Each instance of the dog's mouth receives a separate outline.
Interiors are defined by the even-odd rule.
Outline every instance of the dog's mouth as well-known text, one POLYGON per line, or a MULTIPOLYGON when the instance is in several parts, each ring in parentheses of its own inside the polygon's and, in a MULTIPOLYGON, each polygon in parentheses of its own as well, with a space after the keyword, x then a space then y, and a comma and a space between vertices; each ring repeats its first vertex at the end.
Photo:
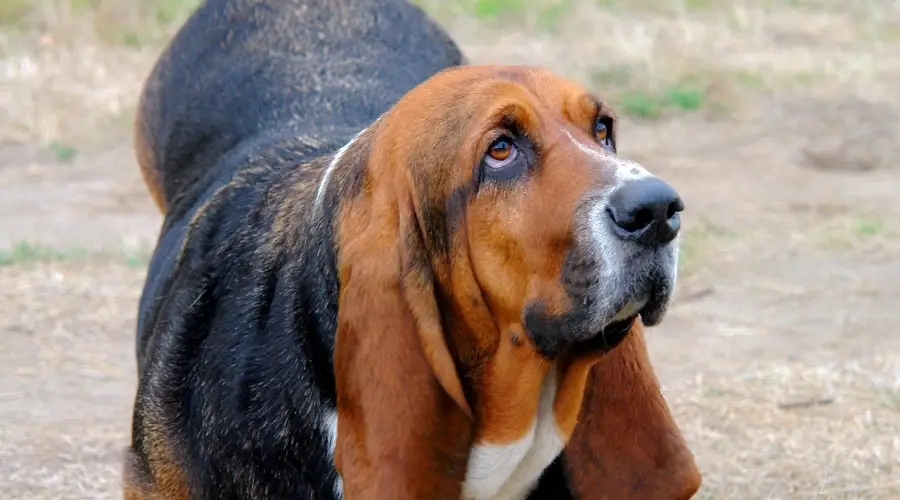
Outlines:
POLYGON ((643 300, 631 300, 621 307, 611 320, 601 327, 594 333, 576 342, 570 346, 571 352, 581 353, 592 352, 605 352, 611 350, 620 344, 627 337, 639 316, 644 324, 650 323, 657 324, 666 310, 667 302, 663 296, 655 296, 651 294, 643 300))
POLYGON ((607 352, 619 345, 628 335, 639 316, 643 325, 654 326, 660 322, 667 308, 670 287, 667 280, 655 281, 648 280, 640 288, 632 287, 631 293, 619 298, 619 307, 602 310, 595 309, 590 299, 597 296, 596 294, 576 299, 577 306, 572 312, 560 315, 547 315, 544 302, 536 301, 526 309, 523 319, 523 325, 540 353, 549 358, 553 358, 565 352, 578 356, 586 354, 607 352))
POLYGON ((588 338, 576 342, 568 348, 572 352, 582 354, 590 352, 605 352, 611 350, 617 346, 627 337, 639 315, 638 313, 621 319, 617 319, 605 326, 596 333, 588 338))

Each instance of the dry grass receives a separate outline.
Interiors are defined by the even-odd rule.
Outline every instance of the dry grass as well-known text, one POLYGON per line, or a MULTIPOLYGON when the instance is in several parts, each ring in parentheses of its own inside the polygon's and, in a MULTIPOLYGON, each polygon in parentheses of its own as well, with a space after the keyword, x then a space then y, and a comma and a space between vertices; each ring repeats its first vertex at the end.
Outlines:
MULTIPOLYGON (((0 330, 8 335, 0 347, 0 407, 15 405, 0 430, 0 490, 17 492, 16 498, 112 498, 117 495, 119 451, 127 441, 127 412, 133 375, 131 334, 142 272, 123 265, 95 262, 49 262, 21 267, 0 267, 0 282, 14 285, 0 290, 0 330), (94 414, 98 404, 105 411, 94 414)), ((828 364, 751 364, 727 375, 708 376, 699 371, 695 378, 664 384, 664 390, 705 474, 705 484, 698 498, 782 499, 807 498, 888 499, 900 494, 900 355, 828 364)))
POLYGON ((151 0, 145 1, 93 0, 13 0, 0 6, 0 83, 5 91, 0 94, 0 138, 5 141, 56 144, 71 148, 102 142, 113 134, 129 127, 138 91, 162 44, 180 24, 196 3, 191 0, 151 0))
POLYGON ((31 262, 26 265, 0 267, 0 324, 3 340, 0 344, 0 446, 0 490, 5 498, 28 499, 48 499, 121 498, 119 482, 120 452, 128 442, 129 410, 134 384, 133 344, 134 312, 143 273, 127 266, 89 259, 75 262, 31 262))
POLYGON ((529 64, 535 61, 582 80, 635 116, 655 118, 669 113, 704 108, 715 115, 739 113, 741 104, 762 92, 791 91, 826 93, 850 88, 874 97, 892 94, 891 82, 900 76, 900 58, 896 57, 900 4, 889 1, 873 1, 850 8, 842 1, 807 2, 762 0, 711 2, 672 0, 630 2, 590 0, 527 2, 530 10, 517 14, 525 2, 498 2, 507 10, 472 21, 470 8, 453 8, 458 2, 420 2, 443 17, 461 40, 477 40, 466 44, 477 61, 500 60, 529 64), (545 10, 554 10, 551 20, 557 29, 547 30, 545 10))
POLYGON ((765 364, 726 376, 705 377, 701 374, 692 382, 666 387, 666 394, 675 410, 677 419, 697 453, 698 460, 705 473, 705 483, 700 498, 769 498, 773 499, 814 498, 888 499, 900 496, 900 355, 817 366, 799 363, 778 365, 765 364))
MULTIPOLYGON (((702 109, 714 116, 737 114, 745 98, 766 91, 790 89, 822 92, 851 87, 872 97, 894 92, 888 83, 900 77, 900 65, 893 49, 900 38, 900 8, 895 1, 869 1, 851 8, 838 1, 809 2, 766 0, 726 2, 672 0, 628 2, 606 0, 458 0, 450 2, 422 0, 418 1, 447 24, 477 61, 537 62, 584 81, 636 117, 655 118, 702 109)), ((0 136, 8 140, 77 145, 127 125, 140 84, 160 46, 190 11, 196 0, 153 0, 146 2, 110 0, 8 0, 0 10, 0 52, 3 56, 0 80, 9 91, 0 94, 0 136)))

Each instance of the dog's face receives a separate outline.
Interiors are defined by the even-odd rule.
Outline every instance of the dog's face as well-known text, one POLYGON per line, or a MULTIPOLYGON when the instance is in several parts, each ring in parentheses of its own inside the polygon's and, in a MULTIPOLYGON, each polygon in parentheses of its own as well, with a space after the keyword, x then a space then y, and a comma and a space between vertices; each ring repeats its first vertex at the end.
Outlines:
MULTIPOLYGON (((590 369, 631 332, 635 317, 652 326, 662 319, 674 287, 682 201, 672 188, 637 164, 616 156, 616 119, 611 109, 578 85, 536 68, 470 66, 444 71, 412 90, 331 162, 361 165, 358 191, 347 190, 337 224, 341 288, 335 358, 339 405, 342 475, 355 478, 352 491, 374 491, 393 499, 398 488, 422 496, 439 490, 454 498, 477 498, 526 491, 574 433, 590 369), (364 478, 379 474, 371 465, 389 455, 404 475, 374 487, 364 478)), ((603 380, 603 389, 617 405, 605 418, 619 418, 629 398, 658 401, 651 369, 630 350, 630 362, 643 379, 636 385, 619 371, 603 380)), ((668 433, 674 424, 657 414, 629 438, 658 428, 668 433)), ((647 456, 659 446, 652 442, 634 455, 647 456)), ((581 436, 606 438, 594 428, 581 436)))
POLYGON ((455 291, 462 308, 486 307, 494 318, 499 334, 526 335, 541 354, 551 359, 567 349, 612 348, 639 314, 644 324, 655 325, 662 319, 675 284, 680 216, 683 205, 675 190, 638 164, 616 155, 616 118, 611 108, 576 84, 541 70, 528 68, 488 68, 469 67, 440 74, 408 95, 397 108, 417 107, 417 112, 404 112, 422 121, 404 124, 422 145, 414 149, 434 153, 404 163, 415 181, 419 211, 432 254, 446 252, 450 270, 444 281, 455 291), (467 261, 476 286, 459 291, 462 281, 451 268, 467 261))

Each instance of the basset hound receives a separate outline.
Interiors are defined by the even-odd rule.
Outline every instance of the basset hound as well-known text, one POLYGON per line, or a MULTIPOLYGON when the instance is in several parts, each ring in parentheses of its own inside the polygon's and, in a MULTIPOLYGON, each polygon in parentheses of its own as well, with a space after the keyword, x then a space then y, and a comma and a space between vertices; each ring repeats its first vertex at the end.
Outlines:
POLYGON ((125 499, 688 499, 702 482, 695 461, 665 402, 647 354, 641 326, 660 323, 675 284, 681 201, 674 189, 636 163, 616 156, 617 120, 609 105, 574 82, 535 67, 469 65, 448 35, 418 8, 402 0, 206 0, 180 29, 151 72, 140 99, 134 144, 141 172, 164 218, 139 305, 136 350, 139 379, 123 473, 125 499))

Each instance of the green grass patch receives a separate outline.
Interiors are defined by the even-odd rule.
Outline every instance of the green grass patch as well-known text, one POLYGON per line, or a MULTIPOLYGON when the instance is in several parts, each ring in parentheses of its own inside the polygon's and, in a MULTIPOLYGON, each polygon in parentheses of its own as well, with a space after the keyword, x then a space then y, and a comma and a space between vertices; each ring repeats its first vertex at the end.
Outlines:
POLYGON ((641 118, 657 118, 672 112, 691 112, 703 108, 707 101, 705 92, 701 88, 688 85, 671 85, 655 91, 645 90, 636 90, 626 91, 621 98, 621 105, 624 112, 629 115, 641 118))
POLYGON ((145 269, 148 267, 152 253, 149 249, 140 250, 134 249, 126 250, 121 253, 125 265, 132 268, 139 269, 145 269))
POLYGON ((0 0, 0 26, 7 27, 18 27, 30 12, 33 6, 33 0, 0 0))
POLYGON ((885 389, 882 394, 882 400, 883 404, 887 409, 895 411, 900 412, 900 389, 885 389))
POLYGON ((703 393, 704 397, 711 398, 718 398, 726 395, 724 390, 720 388, 715 387, 711 387, 705 389, 703 393))
POLYGON ((570 1, 557 1, 544 6, 538 13, 538 18, 536 23, 536 27, 539 31, 550 32, 554 31, 561 23, 565 16, 571 12, 572 6, 570 1))
POLYGON ((719 66, 710 66, 701 61, 689 61, 679 66, 650 68, 639 64, 614 64, 594 69, 586 81, 587 85, 596 91, 600 97, 611 102, 622 115, 646 119, 653 119, 683 113, 702 112, 705 118, 715 119, 732 117, 740 102, 749 96, 765 92, 769 86, 758 73, 730 69, 719 66))
POLYGON ((624 114, 641 118, 651 119, 675 112, 687 112, 696 111, 709 105, 710 101, 705 90, 707 86, 701 77, 696 75, 683 78, 676 83, 655 87, 642 87, 640 76, 635 75, 635 69, 622 65, 614 65, 595 70, 590 76, 590 83, 602 97, 615 102, 624 114))
POLYGON ((140 47, 164 43, 199 4, 199 0, 0 0, 0 23, 6 24, 15 20, 21 24, 27 23, 43 32, 59 35, 64 40, 68 30, 91 29, 98 39, 113 45, 140 47))
POLYGON ((735 75, 735 82, 740 86, 747 89, 756 90, 764 89, 766 85, 763 76, 758 72, 746 70, 738 70, 735 75))
POLYGON ((808 229, 808 241, 817 248, 828 250, 844 250, 882 244, 889 242, 896 242, 900 237, 900 227, 892 220, 871 215, 855 214, 850 214, 836 218, 832 217, 817 224, 808 229))
POLYGON ((91 260, 102 260, 119 264, 138 269, 145 269, 149 262, 151 254, 150 250, 144 249, 90 250, 79 248, 60 248, 27 242, 21 242, 12 247, 0 250, 0 267, 24 266, 52 262, 79 262, 91 260))
POLYGON ((66 251, 42 245, 33 244, 25 242, 21 242, 11 248, 0 251, 0 266, 10 266, 28 264, 42 262, 63 261, 72 260, 84 257, 84 252, 74 250, 66 251))
POLYGON ((715 7, 717 2, 714 0, 683 0, 685 8, 689 10, 707 10, 715 7))
POLYGON ((643 90, 627 91, 622 98, 622 109, 625 114, 641 118, 657 118, 661 116, 666 105, 665 101, 658 95, 643 90))
POLYGON ((146 3, 151 6, 151 12, 158 24, 167 25, 180 22, 190 14, 199 4, 199 0, 156 0, 146 3))
POLYGON ((69 6, 74 13, 102 13, 108 16, 116 16, 122 18, 130 17, 138 19, 143 22, 159 25, 165 25, 180 22, 200 4, 201 0, 142 0, 138 1, 118 0, 67 0, 69 6))
POLYGON ((857 218, 853 222, 851 227, 856 235, 861 238, 876 236, 885 232, 886 228, 884 221, 866 218, 857 218))
POLYGON ((48 146, 49 150, 54 154, 58 161, 66 163, 73 161, 77 154, 77 150, 73 145, 58 141, 53 141, 48 146))
POLYGON ((515 29, 526 31, 531 29, 541 32, 553 31, 571 10, 575 0, 413 0, 413 3, 418 5, 438 19, 447 19, 472 18, 491 23, 505 22, 512 20, 517 22, 515 29), (522 20, 529 21, 523 25, 522 20))
POLYGON ((625 87, 631 84, 632 80, 632 71, 628 66, 622 65, 613 65, 607 67, 599 68, 593 71, 590 77, 590 81, 593 86, 601 91, 615 91, 619 88, 625 87))
POLYGON ((669 88, 665 92, 663 102, 683 111, 694 111, 700 109, 704 104, 705 98, 705 94, 700 88, 688 87, 674 86, 669 88))
POLYGON ((594 4, 603 9, 620 12, 625 10, 661 14, 676 14, 684 12, 691 13, 698 13, 718 9, 727 6, 727 2, 721 2, 714 0, 681 0, 677 1, 653 0, 594 0, 594 4))
POLYGON ((158 44, 165 40, 193 11, 199 4, 200 0, 153 0, 136 3, 130 12, 116 9, 117 0, 88 0, 96 5, 96 11, 105 15, 99 17, 95 16, 95 28, 99 36, 107 42, 134 48, 158 44))
POLYGON ((526 2, 523 0, 474 0, 470 8, 473 14, 481 18, 496 18, 505 14, 518 13, 523 12, 526 8, 526 2))

